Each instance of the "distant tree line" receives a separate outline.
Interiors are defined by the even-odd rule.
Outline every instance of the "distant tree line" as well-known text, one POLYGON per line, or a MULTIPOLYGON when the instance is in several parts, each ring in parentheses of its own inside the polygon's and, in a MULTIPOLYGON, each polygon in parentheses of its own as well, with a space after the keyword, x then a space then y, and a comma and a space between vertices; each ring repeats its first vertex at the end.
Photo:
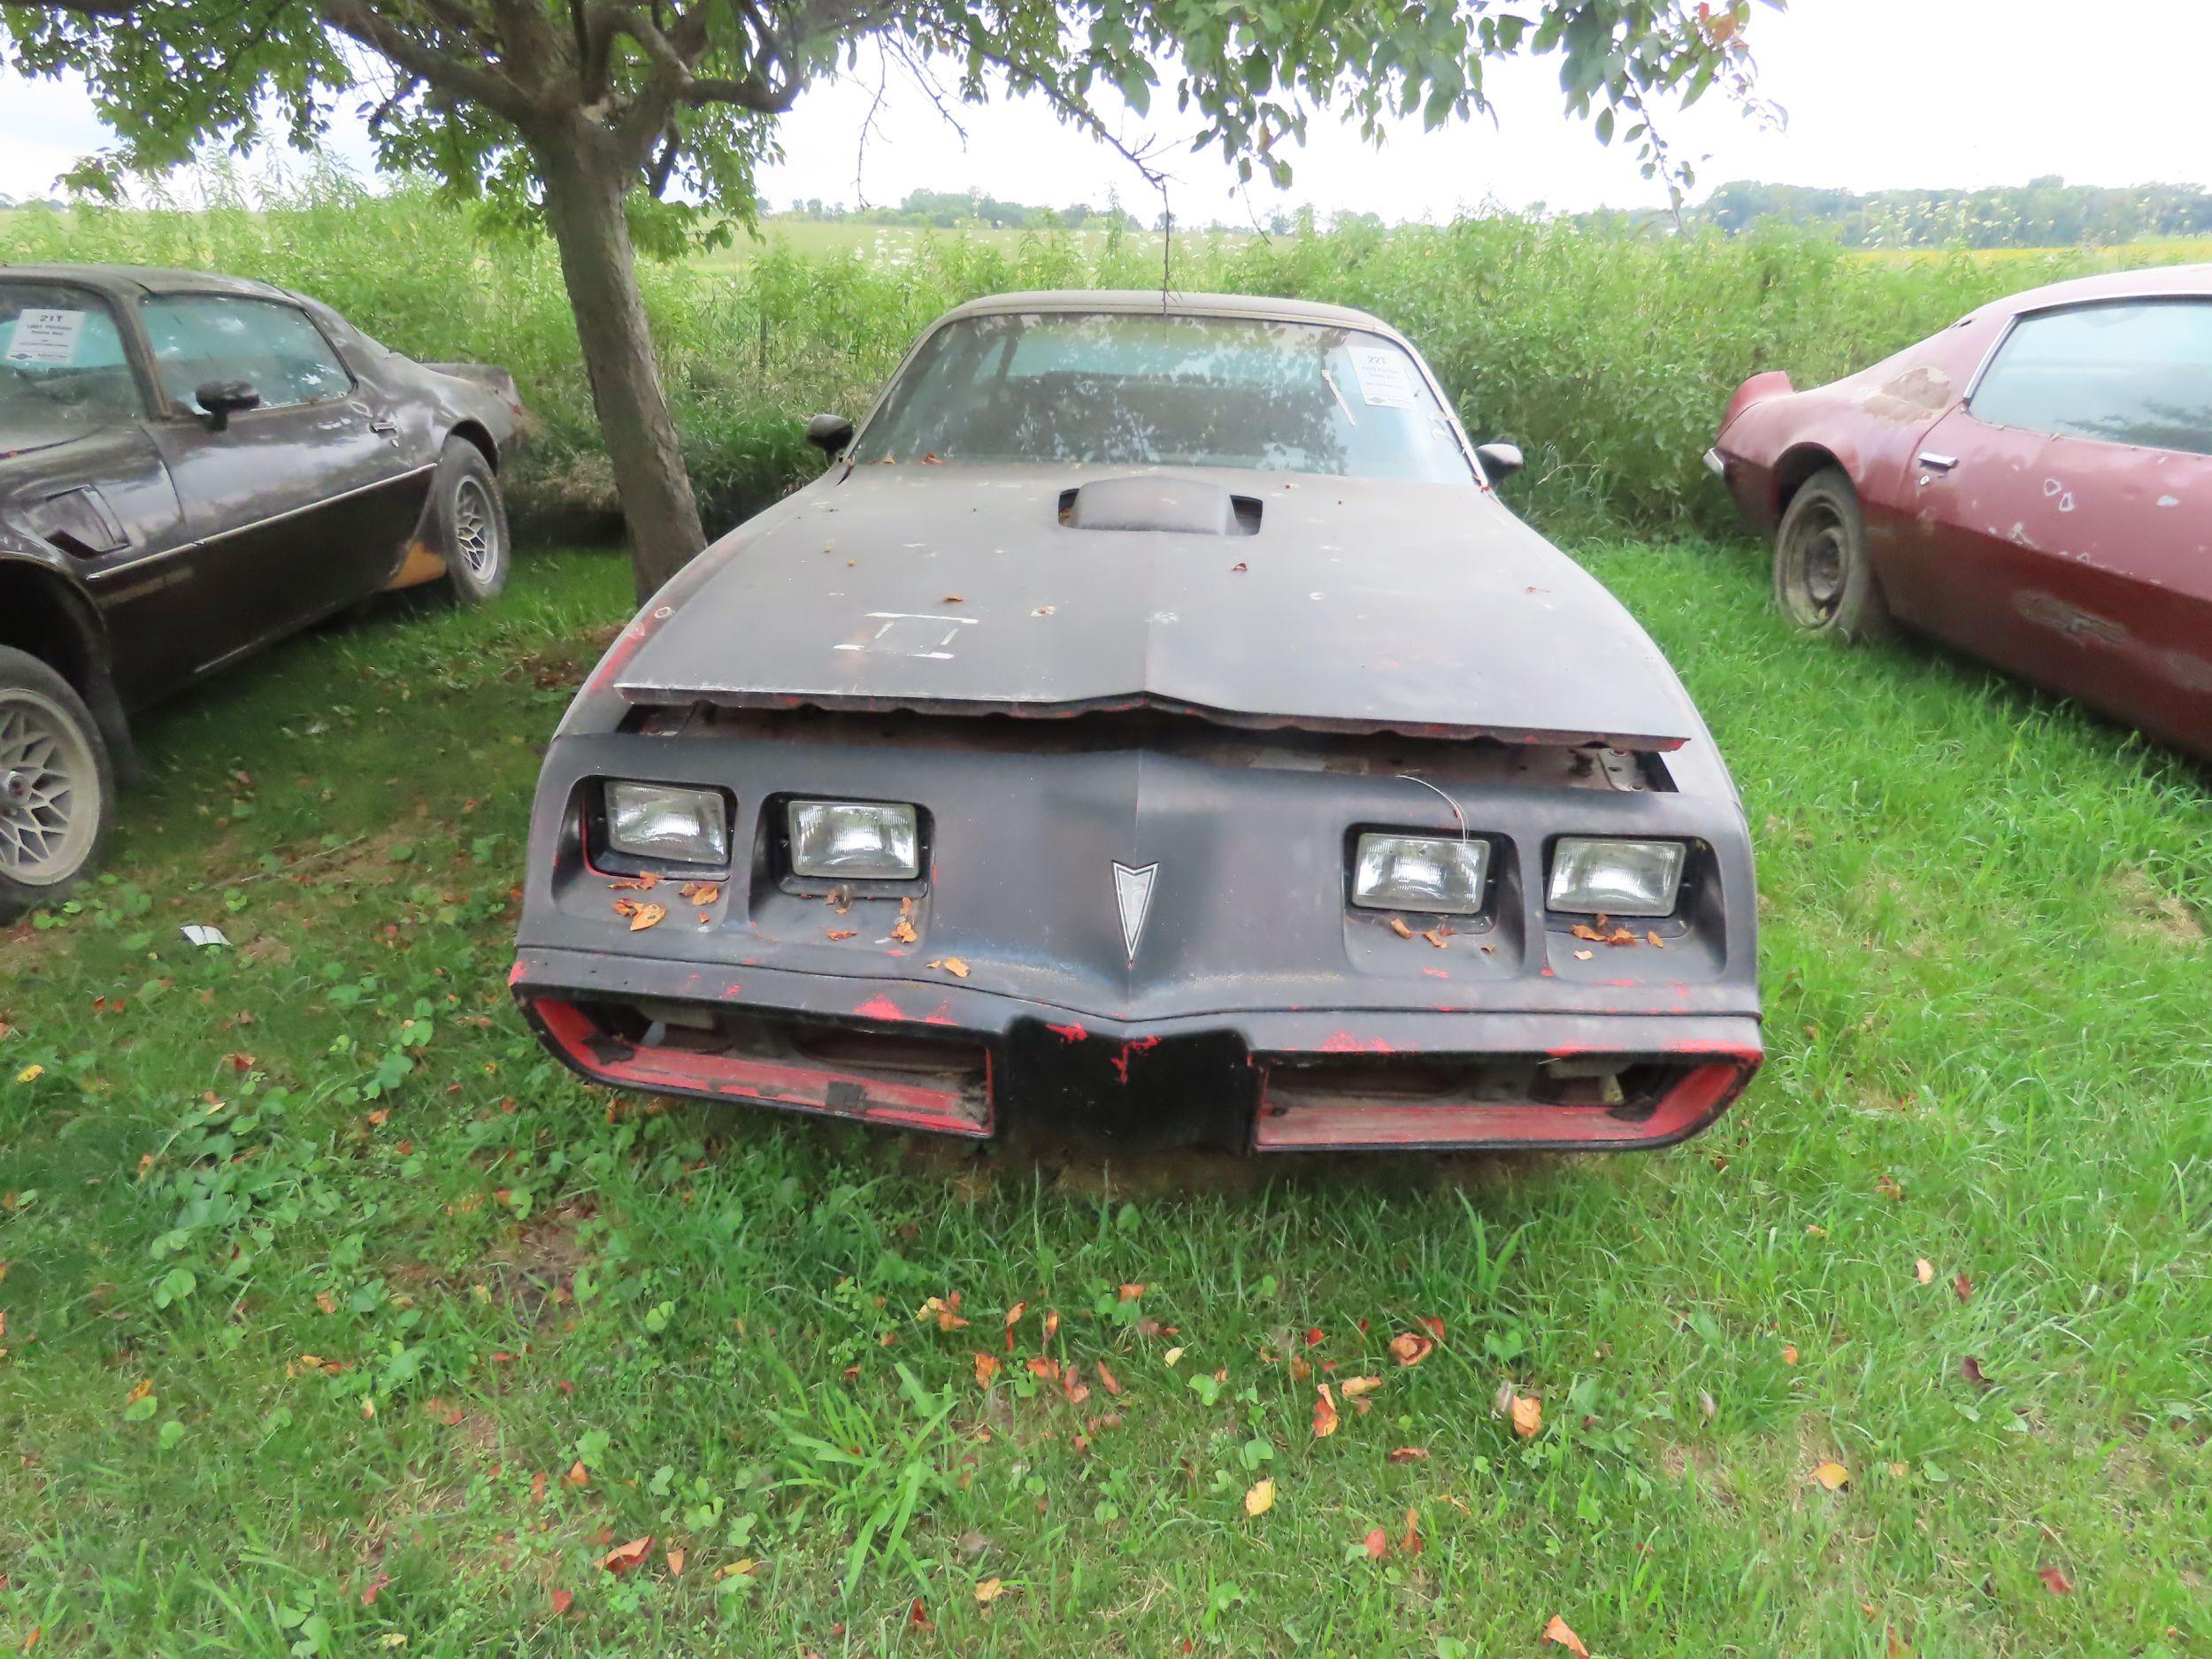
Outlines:
POLYGON ((972 188, 960 192, 913 190, 899 206, 851 208, 814 198, 793 201, 786 216, 816 220, 944 228, 979 225, 994 228, 1028 229, 1067 229, 1090 227, 1141 228, 1139 219, 1112 201, 1104 209, 1080 203, 1059 208, 1007 202, 972 188))
POLYGON ((1978 189, 1903 189, 1863 193, 1752 181, 1721 184, 1703 203, 1684 211, 1686 222, 1738 234, 1763 221, 1832 226, 1847 248, 2051 247, 2121 244, 2154 237, 2212 237, 2212 191, 2193 184, 2147 184, 2122 188, 2067 184, 2061 176, 2045 175, 2021 185, 1978 189))

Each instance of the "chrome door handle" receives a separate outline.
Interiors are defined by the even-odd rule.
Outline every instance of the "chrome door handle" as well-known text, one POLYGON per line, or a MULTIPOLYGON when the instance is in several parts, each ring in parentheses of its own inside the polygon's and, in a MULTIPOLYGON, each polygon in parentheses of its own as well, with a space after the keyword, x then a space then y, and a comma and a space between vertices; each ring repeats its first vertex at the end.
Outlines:
POLYGON ((1947 472, 1958 465, 1959 457, 1924 449, 1916 457, 1919 465, 1932 472, 1947 472))
POLYGON ((398 423, 396 418, 391 416, 373 416, 368 422, 369 429, 379 435, 388 437, 395 436, 398 430, 398 423))

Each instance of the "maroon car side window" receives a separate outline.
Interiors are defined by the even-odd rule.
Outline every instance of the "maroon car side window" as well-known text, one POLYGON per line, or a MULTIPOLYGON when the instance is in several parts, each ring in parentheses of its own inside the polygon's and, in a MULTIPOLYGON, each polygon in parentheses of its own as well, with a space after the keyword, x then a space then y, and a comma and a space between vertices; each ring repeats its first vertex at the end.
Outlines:
POLYGON ((1970 411, 1986 425, 2200 455, 2212 455, 2212 301, 2173 297, 2089 304, 2024 316, 2005 338, 1972 395, 1970 411))

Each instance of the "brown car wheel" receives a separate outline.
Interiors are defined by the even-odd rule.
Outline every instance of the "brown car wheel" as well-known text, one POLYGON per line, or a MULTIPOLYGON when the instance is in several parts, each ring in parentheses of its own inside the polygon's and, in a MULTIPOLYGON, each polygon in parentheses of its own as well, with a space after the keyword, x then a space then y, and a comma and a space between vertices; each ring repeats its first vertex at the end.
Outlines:
POLYGON ((108 749, 88 710, 73 687, 43 662, 13 648, 0 647, 0 922, 60 902, 95 861, 110 818, 115 787, 108 749))
POLYGON ((1868 554, 1863 513, 1855 488, 1842 469, 1832 467, 1815 474, 1793 495, 1777 533, 1774 565, 1774 595, 1782 612, 1801 628, 1853 642, 1888 638, 1896 631, 1868 554))
POLYGON ((496 477, 481 450, 464 438, 448 439, 432 480, 432 504, 440 549, 447 564, 451 593, 461 603, 476 604, 488 602, 503 590, 511 564, 511 549, 508 524, 496 477))

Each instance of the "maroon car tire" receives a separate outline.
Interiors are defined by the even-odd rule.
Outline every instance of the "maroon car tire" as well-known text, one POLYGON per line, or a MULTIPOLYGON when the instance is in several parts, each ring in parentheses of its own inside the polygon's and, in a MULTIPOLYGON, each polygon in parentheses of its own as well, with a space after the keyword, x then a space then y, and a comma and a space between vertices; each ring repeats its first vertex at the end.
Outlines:
POLYGON ((467 440, 457 437, 447 440, 433 478, 431 505, 440 552, 447 563, 449 589, 458 603, 473 605, 488 602, 504 589, 511 563, 511 541, 498 480, 483 452, 467 440))
POLYGON ((1777 531, 1773 573, 1775 599, 1783 614, 1802 629, 1852 642, 1887 639, 1896 631, 1869 555, 1863 509, 1855 488, 1843 469, 1831 466, 1809 479, 1792 497, 1777 531))
POLYGON ((94 718, 75 689, 48 664, 21 650, 0 646, 0 923, 60 902, 96 862, 111 816, 115 786, 110 754, 94 718))

